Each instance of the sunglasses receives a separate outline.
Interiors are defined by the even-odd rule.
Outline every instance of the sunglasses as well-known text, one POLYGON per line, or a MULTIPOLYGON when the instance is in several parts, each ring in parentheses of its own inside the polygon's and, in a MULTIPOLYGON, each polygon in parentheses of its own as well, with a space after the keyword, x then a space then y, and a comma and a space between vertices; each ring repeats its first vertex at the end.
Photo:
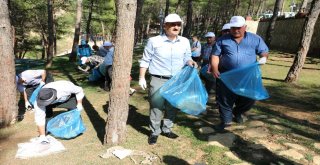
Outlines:
POLYGON ((175 22, 171 23, 165 23, 169 26, 172 27, 176 26, 181 27, 181 23, 179 22, 175 22))

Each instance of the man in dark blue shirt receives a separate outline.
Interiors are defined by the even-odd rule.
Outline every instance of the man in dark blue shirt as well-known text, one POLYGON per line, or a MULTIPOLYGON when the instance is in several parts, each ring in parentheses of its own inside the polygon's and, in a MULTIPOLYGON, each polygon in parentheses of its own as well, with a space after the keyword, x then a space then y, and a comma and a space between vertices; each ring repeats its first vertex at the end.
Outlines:
POLYGON ((229 90, 223 82, 219 79, 220 73, 222 73, 233 69, 240 68, 253 63, 257 62, 257 55, 260 55, 259 64, 265 64, 267 59, 269 50, 265 43, 261 37, 252 33, 246 31, 245 19, 240 16, 233 16, 230 21, 230 34, 226 34, 220 37, 217 41, 212 51, 211 66, 213 69, 213 74, 216 79, 217 77, 216 95, 217 93, 217 102, 219 106, 220 117, 221 119, 221 124, 216 127, 217 130, 224 130, 224 128, 230 126, 232 121, 233 114, 236 122, 241 123, 243 122, 242 115, 245 112, 251 109, 255 102, 255 100, 245 97, 236 94, 229 90))

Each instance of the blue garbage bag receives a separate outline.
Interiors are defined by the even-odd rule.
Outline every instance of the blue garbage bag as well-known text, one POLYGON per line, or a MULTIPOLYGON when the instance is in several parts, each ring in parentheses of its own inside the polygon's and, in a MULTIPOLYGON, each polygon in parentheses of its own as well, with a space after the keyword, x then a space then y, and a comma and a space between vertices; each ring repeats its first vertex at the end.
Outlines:
POLYGON ((94 82, 92 81, 97 81, 104 77, 99 70, 99 68, 95 69, 93 69, 91 74, 89 76, 88 81, 94 82))
POLYGON ((83 123, 80 113, 77 109, 75 109, 70 111, 62 113, 51 119, 47 124, 47 132, 49 132, 55 136, 60 138, 67 139, 73 138, 84 132, 86 129, 83 123))
POLYGON ((197 69, 189 66, 186 66, 179 72, 173 77, 164 84, 160 89, 160 95, 163 97, 173 106, 188 114, 197 115, 206 110, 206 104, 208 99, 208 95, 201 81, 197 72, 197 69))
POLYGON ((200 71, 200 74, 206 79, 212 82, 215 82, 216 81, 213 75, 209 73, 208 72, 209 64, 208 64, 204 66, 203 66, 200 71))
POLYGON ((220 77, 224 84, 232 91, 236 94, 250 98, 256 100, 261 100, 269 98, 269 95, 267 91, 262 84, 261 71, 258 63, 254 63, 244 67, 231 70, 220 74, 220 77))
POLYGON ((43 84, 41 85, 39 85, 33 92, 29 99, 29 103, 32 105, 34 105, 35 102, 39 92, 40 92, 40 89, 45 85, 43 84))

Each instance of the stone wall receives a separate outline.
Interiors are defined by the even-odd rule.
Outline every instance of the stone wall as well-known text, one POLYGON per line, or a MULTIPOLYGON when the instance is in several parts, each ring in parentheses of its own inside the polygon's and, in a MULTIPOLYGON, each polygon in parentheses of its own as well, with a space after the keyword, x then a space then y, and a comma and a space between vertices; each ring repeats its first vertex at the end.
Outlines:
MULTIPOLYGON (((298 19, 292 19, 278 20, 275 25, 275 28, 272 41, 271 44, 271 49, 274 49, 288 52, 293 53, 297 52, 299 44, 303 29, 303 25, 305 20, 304 18, 300 18, 298 19)), ((309 53, 310 55, 319 57, 320 55, 320 18, 316 23, 313 36, 310 44, 309 53)), ((259 22, 259 24, 257 30, 257 34, 264 38, 265 39, 266 32, 269 25, 269 22, 259 22)))

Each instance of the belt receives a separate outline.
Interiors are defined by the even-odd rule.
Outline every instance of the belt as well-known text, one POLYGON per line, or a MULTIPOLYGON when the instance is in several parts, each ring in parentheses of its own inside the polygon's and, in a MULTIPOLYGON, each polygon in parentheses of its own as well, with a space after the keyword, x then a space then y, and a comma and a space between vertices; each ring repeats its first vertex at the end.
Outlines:
POLYGON ((171 77, 172 76, 168 77, 170 76, 163 76, 157 75, 153 75, 151 76, 156 77, 162 79, 170 79, 171 77))

